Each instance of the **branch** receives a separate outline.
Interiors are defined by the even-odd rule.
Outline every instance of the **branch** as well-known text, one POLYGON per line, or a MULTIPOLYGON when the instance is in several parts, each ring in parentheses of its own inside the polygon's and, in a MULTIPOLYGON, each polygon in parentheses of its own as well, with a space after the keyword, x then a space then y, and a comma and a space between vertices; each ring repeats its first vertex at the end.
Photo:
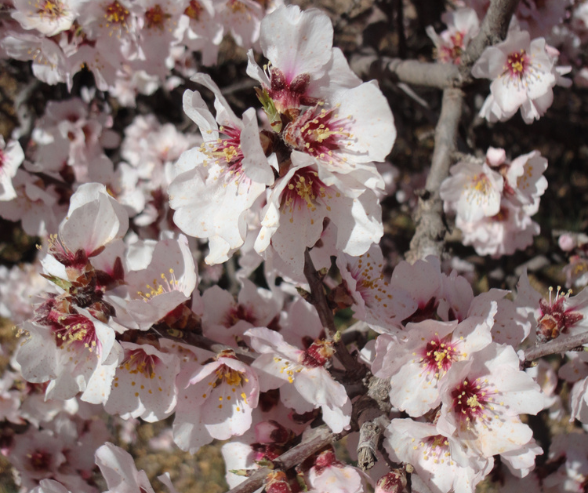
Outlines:
POLYGON ((468 80, 471 78, 470 71, 471 67, 478 59, 484 51, 486 47, 493 45, 505 39, 511 19, 517 7, 519 0, 492 0, 485 16, 482 22, 478 35, 470 42, 462 59, 462 65, 460 69, 461 75, 464 80, 468 80))
POLYGON ((173 336, 168 332, 164 330, 156 330, 155 333, 164 338, 188 344, 217 354, 224 350, 229 350, 234 352, 240 360, 247 364, 251 364, 255 359, 258 354, 239 347, 231 347, 218 342, 196 333, 187 331, 180 337, 173 336))
POLYGON ((382 79, 388 78, 396 82, 402 82, 416 85, 439 88, 445 88, 454 86, 458 83, 460 76, 458 67, 454 65, 428 62, 422 62, 415 60, 403 60, 398 58, 380 57, 373 53, 353 55, 350 61, 350 65, 353 71, 361 76, 382 79))
MULTIPOLYGON (((351 430, 346 431, 336 434, 331 432, 328 426, 324 425, 315 429, 313 435, 298 445, 289 450, 273 461, 274 469, 279 469, 286 471, 303 462, 306 458, 319 451, 326 446, 334 442, 339 440, 351 432, 351 430)), ((245 481, 229 491, 229 493, 252 493, 262 486, 266 477, 273 469, 265 467, 257 470, 245 481)))
POLYGON ((431 169, 426 182, 425 192, 420 199, 416 215, 417 226, 406 259, 412 263, 429 255, 435 255, 441 258, 447 228, 443 219, 443 204, 439 194, 439 188, 443 180, 447 177, 456 145, 457 131, 462 112, 463 96, 461 89, 455 88, 444 89, 443 96, 441 114, 435 130, 435 147, 433 155, 431 169))
POLYGON ((337 330, 334 323, 333 312, 329 305, 324 289, 323 282, 316 270, 313 263, 308 249, 305 250, 305 257, 304 274, 309 284, 311 292, 311 302, 315 307, 317 311, 322 325, 325 331, 327 340, 334 341, 335 354, 343 366, 350 374, 354 374, 358 378, 360 378, 366 373, 366 367, 350 355, 345 344, 337 335, 337 330))
POLYGON ((588 331, 574 336, 561 337, 544 344, 526 349, 524 353, 525 361, 531 361, 552 354, 563 353, 584 345, 584 344, 588 344, 588 331))
POLYGON ((358 461, 358 465, 362 470, 366 471, 372 468, 377 461, 377 455, 381 442, 382 434, 390 423, 390 421, 385 415, 381 414, 368 421, 364 421, 360 428, 359 442, 357 447, 358 461))

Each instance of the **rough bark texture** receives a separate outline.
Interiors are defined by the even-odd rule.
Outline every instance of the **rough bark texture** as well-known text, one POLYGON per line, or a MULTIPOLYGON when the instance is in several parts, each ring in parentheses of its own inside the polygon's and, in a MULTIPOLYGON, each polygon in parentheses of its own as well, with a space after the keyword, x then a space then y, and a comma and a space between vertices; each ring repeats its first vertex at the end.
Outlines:
POLYGON ((412 263, 429 255, 435 255, 441 258, 447 228, 444 220, 442 200, 439 195, 439 188, 442 181, 447 177, 456 145, 458 127, 462 112, 463 96, 461 89, 455 88, 444 89, 441 114, 435 130, 435 147, 433 155, 431 169, 427 180, 424 194, 420 197, 416 220, 417 227, 407 254, 406 259, 412 263))

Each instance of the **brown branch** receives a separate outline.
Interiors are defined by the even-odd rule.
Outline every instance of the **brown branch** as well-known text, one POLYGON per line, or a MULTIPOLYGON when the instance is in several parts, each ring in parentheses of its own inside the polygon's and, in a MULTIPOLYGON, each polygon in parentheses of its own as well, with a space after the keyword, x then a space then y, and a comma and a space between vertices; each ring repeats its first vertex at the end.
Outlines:
POLYGON ((582 346, 588 343, 588 331, 574 336, 561 337, 544 344, 526 349, 524 353, 525 361, 531 361, 548 355, 566 352, 582 346))
POLYGON ((313 304, 317 311, 325 332, 327 340, 334 341, 335 354, 348 373, 358 379, 362 377, 366 372, 366 367, 349 354, 346 346, 338 336, 334 321, 333 312, 329 305, 325 292, 323 282, 315 268, 308 249, 305 250, 305 257, 304 274, 309 284, 311 292, 311 298, 309 301, 313 304))
POLYGON ((233 351, 238 357, 242 361, 247 364, 251 364, 258 355, 258 354, 239 347, 232 347, 223 344, 199 334, 192 332, 186 332, 180 337, 173 336, 164 330, 156 330, 156 334, 164 338, 194 346, 217 354, 223 351, 228 350, 233 351))
MULTIPOLYGON (((351 432, 351 430, 346 431, 336 434, 331 432, 328 426, 324 425, 315 429, 313 435, 298 445, 289 450, 273 461, 274 469, 279 469, 285 471, 294 467, 302 462, 311 455, 319 451, 326 446, 339 440, 351 432)), ((263 485, 265 478, 273 469, 267 467, 263 467, 254 472, 248 479, 229 491, 229 493, 252 493, 263 485)))
POLYGON ((431 169, 426 183, 425 192, 420 199, 416 215, 417 228, 411 242, 409 251, 406 256, 407 260, 412 263, 429 255, 435 255, 440 258, 443 250, 444 240, 447 229, 443 217, 443 204, 439 194, 439 188, 442 182, 448 174, 453 152, 455 151, 458 127, 462 112, 463 96, 461 89, 455 88, 444 89, 440 118, 435 129, 435 147, 433 155, 431 169))
POLYGON ((381 79, 387 78, 395 82, 402 82, 410 84, 429 87, 442 88, 455 86, 460 78, 459 69, 456 65, 416 61, 418 60, 404 60, 397 58, 380 57, 373 53, 353 55, 350 61, 351 68, 360 76, 381 79))
POLYGON ((460 69, 461 75, 464 81, 470 80, 470 72, 472 65, 476 62, 483 52, 485 48, 500 42, 505 39, 511 19, 517 7, 519 0, 492 0, 485 16, 482 22, 479 33, 475 38, 471 40, 462 58, 462 65, 460 69))

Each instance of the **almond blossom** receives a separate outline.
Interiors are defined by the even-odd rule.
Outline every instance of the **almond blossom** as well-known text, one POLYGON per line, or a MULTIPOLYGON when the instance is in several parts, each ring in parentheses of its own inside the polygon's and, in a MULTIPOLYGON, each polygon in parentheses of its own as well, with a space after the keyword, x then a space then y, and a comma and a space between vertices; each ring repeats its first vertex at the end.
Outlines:
POLYGON ((393 419, 386 432, 385 446, 395 460, 411 464, 420 478, 433 493, 447 493, 451 491, 458 493, 473 493, 477 485, 492 468, 493 464, 493 458, 484 458, 474 455, 463 445, 450 435, 443 434, 434 424, 418 422, 408 419, 393 419))
POLYGON ((123 416, 140 417, 146 421, 150 422, 164 419, 172 413, 175 407, 177 399, 177 389, 175 385, 175 379, 179 371, 179 359, 174 354, 167 354, 148 344, 139 345, 128 342, 120 342, 125 354, 116 372, 113 381, 113 385, 108 399, 105 404, 106 411, 110 414, 119 414, 123 416))
POLYGON ((452 63, 458 65, 461 63, 461 55, 468 45, 470 40, 474 38, 479 32, 479 20, 475 10, 468 8, 463 8, 450 12, 445 12, 440 19, 447 25, 448 29, 442 32, 438 35, 434 30, 432 26, 428 26, 426 30, 427 34, 435 44, 436 50, 436 56, 438 60, 444 63, 452 63))
POLYGON ((440 187, 440 195, 444 202, 446 212, 456 212, 458 218, 463 221, 470 222, 477 221, 485 217, 491 217, 497 214, 500 209, 501 194, 504 184, 503 178, 485 163, 481 165, 476 163, 460 162, 450 169, 451 177, 446 178, 440 187))
POLYGON ((34 4, 28 0, 14 0, 15 11, 12 13, 12 17, 18 21, 24 29, 28 30, 35 29, 47 36, 52 36, 57 34, 70 28, 76 16, 79 5, 84 0, 53 0, 39 1, 34 4))
POLYGON ((170 186, 170 206, 175 209, 174 222, 188 235, 210 239, 210 252, 207 263, 223 262, 244 243, 245 229, 244 212, 251 207, 257 198, 273 180, 273 174, 260 144, 256 117, 253 109, 246 111, 243 121, 237 118, 217 87, 208 76, 197 74, 193 79, 215 92, 217 115, 216 122, 199 93, 188 91, 184 94, 184 110, 198 125, 205 140, 201 147, 190 150, 182 155, 177 165, 181 170, 170 186), (229 138, 219 140, 220 133, 224 133, 229 138))
POLYGON ((349 425, 351 404, 343 386, 332 378, 324 366, 331 359, 333 352, 331 343, 317 339, 305 352, 285 342, 281 334, 265 328, 253 328, 244 333, 250 338, 252 347, 261 354, 252 365, 258 371, 261 392, 279 387, 282 403, 300 413, 308 412, 321 406, 325 423, 336 433, 341 431, 349 425))
POLYGON ((389 336, 382 336, 377 340, 376 351, 376 359, 371 367, 376 377, 390 379, 390 399, 392 404, 400 410, 417 417, 422 415, 439 404, 441 397, 439 390, 449 370, 454 363, 472 358, 472 354, 489 345, 492 340, 490 332, 496 310, 495 304, 488 312, 487 318, 471 316, 461 323, 453 322, 438 322, 429 320, 416 324, 408 324, 406 328, 407 334, 398 340, 389 336))
POLYGON ((337 227, 337 249, 351 255, 360 255, 366 252, 371 244, 378 241, 383 233, 382 226, 378 219, 380 208, 375 194, 369 189, 359 195, 349 188, 345 175, 336 176, 317 166, 311 156, 293 150, 291 155, 292 166, 284 176, 277 181, 268 199, 268 203, 263 212, 262 227, 255 243, 255 250, 261 253, 271 245, 281 258, 297 272, 302 272, 304 251, 306 247, 311 247, 320 239, 324 220, 328 217, 337 227))
POLYGON ((485 50, 472 69, 472 74, 478 78, 487 78, 493 80, 490 87, 492 100, 499 107, 502 114, 498 115, 498 120, 507 120, 521 107, 521 114, 526 123, 530 123, 544 114, 545 110, 550 106, 553 99, 553 87, 556 83, 555 64, 553 59, 546 50, 546 44, 544 38, 538 38, 531 41, 529 33, 525 31, 511 30, 505 41, 485 50))
POLYGON ((532 430, 520 420, 519 414, 536 414, 543 409, 544 403, 540 388, 529 375, 519 369, 519 359, 512 348, 492 343, 477 353, 471 360, 455 363, 449 371, 445 380, 439 388, 442 399, 441 413, 437 426, 440 431, 447 436, 453 436, 465 446, 483 457, 489 458, 494 455, 499 454, 526 452, 525 447, 532 441, 532 430))
POLYGON ((257 376, 251 368, 237 359, 232 351, 223 351, 212 362, 202 365, 196 363, 185 367, 179 375, 177 381, 179 393, 173 430, 175 443, 182 449, 194 453, 202 446, 216 439, 225 440, 235 435, 240 436, 248 430, 252 422, 252 410, 257 407, 260 389, 257 376))
POLYGON ((308 473, 308 481, 313 491, 324 493, 330 492, 343 493, 361 493, 365 491, 363 483, 367 482, 365 474, 357 468, 347 465, 336 458, 334 450, 328 449, 318 455, 308 473))
POLYGON ((338 257, 337 262, 344 284, 344 288, 353 301, 352 307, 355 317, 368 323, 375 331, 385 331, 394 326, 399 327, 400 323, 416 311, 417 304, 406 291, 396 288, 392 288, 381 273, 383 266, 383 256, 379 247, 374 245, 364 254, 358 257, 354 257, 343 254, 338 257))

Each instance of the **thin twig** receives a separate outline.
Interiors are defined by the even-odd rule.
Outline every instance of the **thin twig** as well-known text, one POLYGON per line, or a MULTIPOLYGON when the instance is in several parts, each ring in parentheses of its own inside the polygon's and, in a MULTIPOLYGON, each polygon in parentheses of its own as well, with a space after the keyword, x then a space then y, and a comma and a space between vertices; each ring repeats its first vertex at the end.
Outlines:
POLYGON ((335 354, 345 369, 357 378, 361 378, 366 373, 366 367, 350 355, 346 346, 340 338, 336 337, 337 331, 334 321, 333 312, 329 305, 324 289, 323 282, 315 268, 308 249, 305 250, 305 257, 304 274, 309 284, 311 292, 311 301, 317 311, 325 332, 327 340, 334 341, 335 354))
POLYGON ((529 348, 524 353, 525 361, 530 361, 549 355, 554 354, 563 353, 582 346, 588 343, 588 331, 574 336, 567 336, 569 337, 562 336, 545 344, 529 348))

